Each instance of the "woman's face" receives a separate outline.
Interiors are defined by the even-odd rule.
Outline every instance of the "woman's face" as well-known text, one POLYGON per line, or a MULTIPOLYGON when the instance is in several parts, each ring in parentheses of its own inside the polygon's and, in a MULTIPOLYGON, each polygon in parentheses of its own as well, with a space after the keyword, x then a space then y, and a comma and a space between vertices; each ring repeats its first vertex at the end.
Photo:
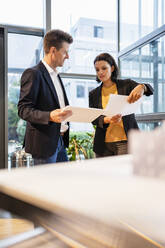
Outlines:
POLYGON ((109 81, 111 79, 111 75, 114 69, 114 66, 111 67, 108 62, 107 62, 103 60, 101 61, 96 61, 95 66, 96 71, 97 75, 97 76, 99 79, 99 80, 103 82, 103 83, 109 81))

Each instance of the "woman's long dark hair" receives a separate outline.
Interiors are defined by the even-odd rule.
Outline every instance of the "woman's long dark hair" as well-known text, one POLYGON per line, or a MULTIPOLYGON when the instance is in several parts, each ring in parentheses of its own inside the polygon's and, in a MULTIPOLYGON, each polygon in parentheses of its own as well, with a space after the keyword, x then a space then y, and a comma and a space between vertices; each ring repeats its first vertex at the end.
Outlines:
MULTIPOLYGON (((106 61, 111 67, 114 66, 114 71, 112 72, 111 79, 114 82, 116 82, 119 72, 119 70, 117 65, 114 59, 110 54, 106 53, 102 53, 100 54, 96 57, 94 61, 94 66, 96 62, 99 61, 106 61)), ((98 77, 96 77, 96 81, 99 82, 101 82, 98 77)))

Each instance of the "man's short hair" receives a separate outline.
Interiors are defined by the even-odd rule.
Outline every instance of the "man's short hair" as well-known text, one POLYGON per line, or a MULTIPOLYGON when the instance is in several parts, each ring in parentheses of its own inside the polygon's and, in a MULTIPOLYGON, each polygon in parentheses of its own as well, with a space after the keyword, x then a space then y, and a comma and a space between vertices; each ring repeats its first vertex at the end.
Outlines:
POLYGON ((71 35, 70 34, 63 31, 62 30, 54 29, 55 30, 51 30, 47 32, 44 38, 44 51, 45 53, 49 53, 49 51, 52 46, 56 47, 57 51, 58 50, 62 47, 62 43, 65 42, 69 43, 70 45, 73 41, 73 39, 71 35))

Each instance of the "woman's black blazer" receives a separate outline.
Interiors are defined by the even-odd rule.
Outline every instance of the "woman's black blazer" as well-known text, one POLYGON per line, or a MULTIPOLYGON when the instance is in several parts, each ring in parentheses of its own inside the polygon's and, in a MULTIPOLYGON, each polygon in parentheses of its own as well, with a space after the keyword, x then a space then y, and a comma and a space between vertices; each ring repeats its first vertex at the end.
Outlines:
MULTIPOLYGON (((94 152, 100 155, 103 154, 105 147, 105 136, 108 125, 103 123, 104 115, 100 116, 91 123, 96 126, 96 130, 94 140, 94 146, 93 148, 94 152)), ((116 79, 116 84, 119 96, 120 95, 129 95, 132 90, 138 85, 138 83, 130 79, 124 79, 126 80, 119 79, 117 81, 116 79)), ((96 88, 89 92, 89 107, 94 108, 103 108, 102 105, 102 100, 101 91, 103 84, 100 85, 100 86, 96 88)), ((134 114, 130 114, 122 117, 125 132, 127 136, 130 129, 138 129, 138 126, 134 114)), ((145 84, 147 90, 145 93, 146 97, 153 94, 153 89, 149 84, 145 84)))

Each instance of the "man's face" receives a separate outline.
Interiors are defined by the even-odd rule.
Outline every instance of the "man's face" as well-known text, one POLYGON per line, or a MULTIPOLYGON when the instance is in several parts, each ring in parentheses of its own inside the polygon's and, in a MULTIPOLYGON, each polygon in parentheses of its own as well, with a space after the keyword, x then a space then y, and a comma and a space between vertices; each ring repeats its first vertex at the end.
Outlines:
POLYGON ((69 44, 67 42, 63 42, 62 45, 62 47, 58 50, 54 47, 53 53, 54 53, 52 57, 52 60, 54 67, 62 67, 64 63, 65 59, 69 59, 69 53, 68 55, 69 49, 69 44))

